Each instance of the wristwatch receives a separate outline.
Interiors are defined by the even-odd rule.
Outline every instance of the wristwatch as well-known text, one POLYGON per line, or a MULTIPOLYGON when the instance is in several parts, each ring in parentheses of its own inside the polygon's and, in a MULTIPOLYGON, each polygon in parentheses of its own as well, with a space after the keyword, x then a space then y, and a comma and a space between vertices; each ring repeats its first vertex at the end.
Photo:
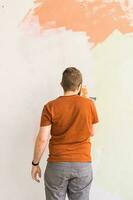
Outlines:
POLYGON ((34 163, 32 160, 32 165, 35 166, 39 165, 39 161, 38 163, 34 163))

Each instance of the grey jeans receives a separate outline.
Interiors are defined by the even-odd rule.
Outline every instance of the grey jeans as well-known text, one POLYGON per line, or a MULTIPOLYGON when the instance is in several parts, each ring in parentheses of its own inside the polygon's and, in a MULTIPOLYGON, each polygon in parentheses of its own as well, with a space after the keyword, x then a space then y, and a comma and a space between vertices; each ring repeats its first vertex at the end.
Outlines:
POLYGON ((44 174, 44 180, 45 190, 46 200, 65 200, 66 194, 67 194, 69 200, 89 200, 89 196, 90 188, 93 178, 93 173, 92 166, 91 162, 47 162, 47 165, 44 174))

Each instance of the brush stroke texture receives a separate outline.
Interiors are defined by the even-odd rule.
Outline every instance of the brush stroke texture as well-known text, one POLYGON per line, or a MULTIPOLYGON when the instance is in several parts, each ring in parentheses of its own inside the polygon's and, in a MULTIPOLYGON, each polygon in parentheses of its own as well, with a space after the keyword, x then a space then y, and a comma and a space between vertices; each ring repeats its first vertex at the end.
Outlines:
POLYGON ((90 1, 68 0, 35 0, 35 8, 31 9, 23 21, 23 24, 33 24, 34 19, 38 19, 39 23, 40 31, 41 33, 47 29, 63 27, 70 29, 74 31, 82 32, 86 32, 88 36, 90 42, 94 44, 94 46, 104 41, 113 31, 117 29, 123 34, 133 32, 132 16, 131 14, 133 10, 131 6, 127 0, 119 2, 119 1, 106 1, 100 0, 90 1))

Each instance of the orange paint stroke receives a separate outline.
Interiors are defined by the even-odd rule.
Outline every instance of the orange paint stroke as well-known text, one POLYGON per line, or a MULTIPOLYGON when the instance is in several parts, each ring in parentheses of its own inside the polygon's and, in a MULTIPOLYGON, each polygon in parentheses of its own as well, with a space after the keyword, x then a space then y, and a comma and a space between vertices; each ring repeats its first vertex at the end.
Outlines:
POLYGON ((86 32, 89 37, 89 41, 96 45, 102 42, 117 28, 122 34, 133 32, 133 23, 131 26, 131 19, 129 15, 130 6, 127 0, 123 1, 123 5, 119 2, 113 1, 109 2, 101 0, 90 1, 86 1, 82 2, 78 0, 36 0, 35 3, 37 3, 37 7, 32 10, 28 15, 23 22, 25 24, 27 19, 29 24, 29 17, 32 22, 32 17, 38 17, 41 31, 52 28, 57 28, 64 27, 67 29, 71 29, 74 31, 82 32, 86 32))

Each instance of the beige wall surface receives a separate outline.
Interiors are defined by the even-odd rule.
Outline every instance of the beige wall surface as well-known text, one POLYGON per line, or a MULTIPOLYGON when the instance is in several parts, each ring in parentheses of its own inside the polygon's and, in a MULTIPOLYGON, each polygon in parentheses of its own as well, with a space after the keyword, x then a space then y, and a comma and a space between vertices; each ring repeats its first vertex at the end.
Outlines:
MULTIPOLYGON (((132 90, 133 82, 133 53, 133 38, 131 21, 122 21, 121 26, 119 23, 125 18, 125 12, 127 13, 125 1, 121 1, 117 6, 107 8, 102 4, 106 16, 106 11, 113 12, 123 8, 123 16, 122 20, 117 14, 112 18, 115 20, 119 19, 118 28, 111 20, 107 32, 106 20, 100 22, 101 29, 97 26, 93 31, 82 26, 89 15, 81 13, 78 4, 71 4, 67 4, 70 11, 73 11, 73 6, 76 6, 76 19, 80 19, 80 24, 69 19, 67 24, 63 15, 62 20, 57 21, 48 23, 45 30, 40 32, 39 16, 33 15, 35 7, 32 1, 25 1, 16 0, 1 2, 0 13, 0 100, 1 104, 0 119, 0 182, 0 190, 1 198, 5 200, 28 200, 45 199, 44 191, 43 174, 40 184, 34 182, 31 178, 30 172, 34 141, 39 127, 40 117, 43 105, 48 101, 55 98, 63 93, 59 83, 60 83, 62 71, 69 66, 74 66, 80 69, 83 74, 84 82, 88 89, 88 96, 97 96, 96 105, 100 121, 97 127, 95 136, 91 139, 92 143, 92 153, 94 177, 91 189, 90 199, 95 200, 133 200, 132 188, 133 166, 133 147, 132 143, 133 139, 133 94, 132 90), (94 34, 95 30, 100 31, 100 36, 94 34), (101 30, 105 28, 105 32, 101 30)), ((41 162, 42 171, 44 172, 48 153, 48 146, 41 162)), ((52 9, 53 5, 50 0, 46 1, 47 9, 52 9)), ((95 15, 94 24, 100 19, 100 15, 95 15)), ((132 14, 131 9, 128 9, 129 12, 127 16, 132 20, 132 14)), ((85 12, 87 4, 82 4, 83 1, 74 0, 84 6, 85 12)), ((100 8, 95 6, 95 11, 99 11, 100 8)), ((53 20, 50 15, 46 15, 47 18, 53 20)), ((132 8, 131 0, 130 2, 129 7, 132 8)), ((53 2, 62 3, 59 0, 53 2)), ((56 14, 54 16, 61 17, 56 14)), ((92 27, 91 23, 88 27, 92 27)))

